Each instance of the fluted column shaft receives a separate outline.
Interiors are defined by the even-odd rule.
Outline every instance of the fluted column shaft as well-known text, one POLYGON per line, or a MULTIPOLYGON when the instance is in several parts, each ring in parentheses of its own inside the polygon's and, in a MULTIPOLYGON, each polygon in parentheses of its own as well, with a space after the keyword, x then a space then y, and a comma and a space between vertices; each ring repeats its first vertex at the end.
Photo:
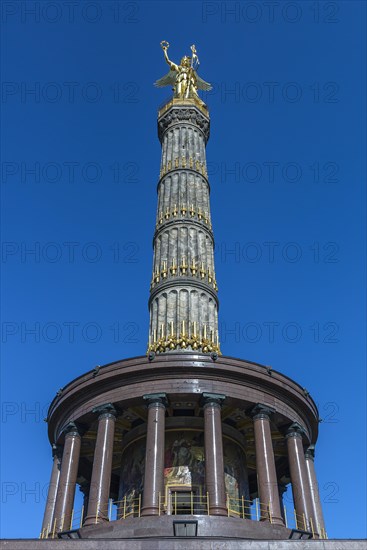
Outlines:
POLYGON ((210 515, 227 515, 226 496, 225 490, 224 467, 223 446, 221 416, 221 404, 226 396, 219 394, 209 394, 203 393, 204 413, 204 434, 205 456, 205 482, 209 501, 208 506, 210 515))
POLYGON ((254 431, 255 438, 256 464, 258 489, 260 504, 260 514, 262 520, 269 520, 273 523, 278 524, 283 524, 275 464, 274 454, 271 436, 270 419, 270 415, 274 411, 269 408, 260 405, 253 409, 254 431))
POLYGON ((160 494, 162 498, 164 494, 164 457, 165 435, 165 421, 166 399, 165 394, 150 394, 143 397, 148 403, 147 435, 146 440, 146 453, 145 462, 143 502, 141 515, 160 515, 159 507, 160 494))
POLYGON ((56 532, 65 531, 71 529, 71 520, 74 501, 76 482, 78 471, 81 442, 81 437, 75 425, 71 423, 66 429, 64 446, 62 458, 59 483, 54 514, 56 521, 56 532))
POLYGON ((173 99, 169 107, 160 111, 158 118, 159 139, 162 145, 162 157, 160 177, 158 185, 158 202, 156 230, 154 236, 154 259, 149 301, 150 321, 148 351, 159 352, 200 350, 205 353, 219 351, 217 286, 214 263, 214 240, 210 216, 209 185, 206 168, 205 146, 209 136, 209 113, 205 107, 173 99))
POLYGON ((324 537, 325 533, 325 525, 321 502, 319 492, 318 485, 314 463, 314 449, 312 445, 305 453, 305 458, 308 478, 310 486, 312 503, 313 508, 314 526, 315 531, 320 537, 324 537))
POLYGON ((42 533, 44 537, 48 535, 48 533, 52 531, 57 492, 58 490, 60 474, 60 449, 54 444, 52 450, 53 459, 53 463, 47 497, 46 505, 43 519, 42 528, 42 533))
POLYGON ((287 434, 287 442, 289 466, 292 488, 293 498, 297 519, 298 528, 306 530, 311 530, 310 517, 314 523, 311 493, 307 471, 302 439, 302 429, 291 427, 287 434))
POLYGON ((85 521, 85 525, 97 523, 102 523, 108 520, 108 503, 110 488, 112 469, 113 448, 116 416, 116 411, 111 403, 103 406, 95 408, 93 412, 99 414, 98 421, 98 428, 94 456, 92 475, 89 494, 88 507, 88 514, 85 521))

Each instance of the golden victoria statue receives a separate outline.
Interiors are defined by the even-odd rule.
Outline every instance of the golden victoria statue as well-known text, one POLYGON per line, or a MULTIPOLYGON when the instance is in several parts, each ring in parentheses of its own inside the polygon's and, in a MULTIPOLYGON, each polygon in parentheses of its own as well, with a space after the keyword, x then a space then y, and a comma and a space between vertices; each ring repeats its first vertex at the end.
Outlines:
POLYGON ((187 99, 191 98, 199 100, 202 104, 202 100, 198 97, 197 89, 208 91, 213 88, 210 84, 199 77, 196 71, 199 65, 199 61, 196 50, 195 45, 191 45, 192 56, 183 56, 179 65, 171 61, 168 56, 167 51, 169 47, 169 43, 163 40, 160 44, 163 50, 166 61, 170 68, 170 71, 164 76, 155 82, 155 87, 164 87, 169 85, 173 86, 174 98, 187 99))

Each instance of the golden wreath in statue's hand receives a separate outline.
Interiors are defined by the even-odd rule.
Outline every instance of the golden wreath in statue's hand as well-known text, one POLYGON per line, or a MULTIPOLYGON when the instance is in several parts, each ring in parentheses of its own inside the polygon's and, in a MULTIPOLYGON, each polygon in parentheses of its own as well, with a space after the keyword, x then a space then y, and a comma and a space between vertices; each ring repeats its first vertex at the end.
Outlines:
POLYGON ((170 45, 169 46, 169 42, 165 41, 161 41, 161 43, 160 44, 163 50, 167 50, 168 49, 170 45))

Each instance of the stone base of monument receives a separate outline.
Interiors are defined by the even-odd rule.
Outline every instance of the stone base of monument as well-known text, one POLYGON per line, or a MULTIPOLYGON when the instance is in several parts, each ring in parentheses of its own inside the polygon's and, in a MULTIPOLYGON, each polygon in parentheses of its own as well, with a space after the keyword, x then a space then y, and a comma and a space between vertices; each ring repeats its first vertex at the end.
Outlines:
POLYGON ((191 529, 196 537, 208 537, 250 539, 288 539, 292 530, 280 525, 272 525, 268 521, 258 522, 236 518, 213 516, 177 515, 164 515, 159 517, 151 517, 129 518, 119 521, 114 521, 109 524, 85 527, 78 530, 79 538, 104 539, 118 539, 125 538, 134 539, 144 537, 172 537, 175 533, 182 538, 182 528, 189 537, 191 529))
POLYGON ((57 539, 51 540, 21 539, 5 540, 1 541, 1 549, 6 550, 52 550, 180 550, 367 550, 366 540, 252 540, 236 539, 225 537, 212 537, 208 538, 194 537, 148 537, 150 538, 130 539, 88 539, 70 540, 57 539))

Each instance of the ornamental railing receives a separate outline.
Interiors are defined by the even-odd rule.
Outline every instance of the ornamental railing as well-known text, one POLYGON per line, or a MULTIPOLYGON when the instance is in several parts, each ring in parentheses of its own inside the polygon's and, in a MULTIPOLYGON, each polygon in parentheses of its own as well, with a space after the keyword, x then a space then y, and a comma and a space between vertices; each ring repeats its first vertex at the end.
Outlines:
MULTIPOLYGON (((183 493, 179 491, 172 491, 165 494, 158 493, 158 500, 157 507, 158 515, 189 515, 193 516, 200 515, 210 515, 210 500, 209 493, 198 494, 192 491, 183 493)), ((106 509, 99 508, 93 513, 89 510, 88 517, 88 525, 141 517, 142 505, 142 493, 135 496, 126 495, 120 500, 110 499, 106 509)), ((232 498, 227 493, 226 504, 228 517, 236 517, 244 520, 273 522, 270 503, 262 503, 258 498, 251 500, 243 498, 232 498)), ((79 510, 73 510, 70 516, 59 518, 54 518, 52 524, 43 529, 40 535, 40 539, 51 538, 56 538, 58 532, 75 530, 84 526, 86 517, 84 506, 79 510)), ((322 539, 328 539, 325 529, 315 524, 312 518, 306 519, 305 515, 298 515, 295 509, 290 510, 283 505, 283 517, 285 526, 290 529, 297 529, 303 531, 311 532, 313 537, 317 536, 322 539)))

